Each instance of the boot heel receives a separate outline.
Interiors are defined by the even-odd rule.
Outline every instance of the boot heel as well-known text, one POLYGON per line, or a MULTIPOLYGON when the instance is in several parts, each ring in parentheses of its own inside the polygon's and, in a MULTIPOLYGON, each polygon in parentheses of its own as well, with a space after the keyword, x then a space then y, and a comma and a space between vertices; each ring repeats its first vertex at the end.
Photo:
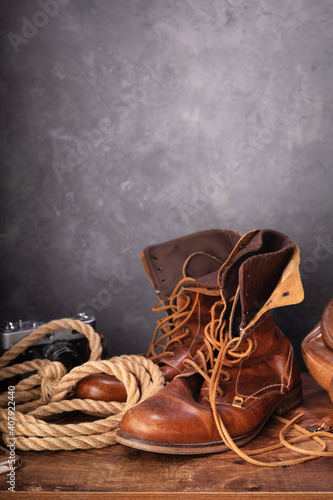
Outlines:
POLYGON ((277 413, 279 415, 286 413, 286 412, 295 408, 302 403, 303 399, 302 391, 302 387, 301 382, 300 384, 296 386, 296 388, 289 392, 285 395, 284 396, 273 413, 277 413))

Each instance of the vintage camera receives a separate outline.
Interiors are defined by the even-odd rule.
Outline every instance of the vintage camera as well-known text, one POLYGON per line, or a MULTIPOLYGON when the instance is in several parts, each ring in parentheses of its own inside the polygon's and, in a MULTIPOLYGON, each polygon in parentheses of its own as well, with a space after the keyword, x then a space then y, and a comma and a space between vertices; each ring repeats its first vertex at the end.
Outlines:
MULTIPOLYGON (((70 329, 61 329, 53 332, 40 339, 33 345, 28 348, 15 359, 14 363, 21 363, 28 360, 47 358, 52 361, 60 361, 70 371, 74 367, 86 362, 89 358, 90 352, 87 338, 82 334, 70 329)), ((28 321, 19 320, 18 322, 7 321, 0 326, 0 351, 4 351, 8 350, 15 344, 45 323, 44 322, 28 321)), ((95 328, 95 318, 83 312, 69 319, 79 320, 95 328)))

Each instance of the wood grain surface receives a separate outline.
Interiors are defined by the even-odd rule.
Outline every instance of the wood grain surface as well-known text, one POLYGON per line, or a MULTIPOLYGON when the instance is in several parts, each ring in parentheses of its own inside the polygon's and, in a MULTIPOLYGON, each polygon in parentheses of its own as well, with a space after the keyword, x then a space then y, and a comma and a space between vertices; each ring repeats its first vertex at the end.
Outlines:
MULTIPOLYGON (((247 497, 277 499, 284 497, 308 499, 333 498, 333 459, 323 458, 292 467, 268 468, 255 466, 245 462, 232 452, 227 452, 202 456, 175 456, 147 453, 117 445, 100 450, 44 452, 19 452, 23 462, 22 468, 16 472, 15 498, 48 499, 60 497, 64 499, 71 498, 94 499, 112 498, 127 499, 138 498, 157 499, 163 497, 186 499, 243 498, 247 497)), ((288 419, 304 411, 300 424, 304 426, 317 421, 321 417, 332 412, 332 405, 327 395, 308 374, 303 374, 304 404, 286 415, 288 419)), ((259 436, 242 450, 264 447, 276 442, 281 424, 271 418, 259 436)), ((289 451, 279 450, 270 456, 260 456, 264 460, 281 460, 291 456, 289 451)), ((7 498, 12 493, 7 491, 6 475, 0 477, 0 498, 7 498)))

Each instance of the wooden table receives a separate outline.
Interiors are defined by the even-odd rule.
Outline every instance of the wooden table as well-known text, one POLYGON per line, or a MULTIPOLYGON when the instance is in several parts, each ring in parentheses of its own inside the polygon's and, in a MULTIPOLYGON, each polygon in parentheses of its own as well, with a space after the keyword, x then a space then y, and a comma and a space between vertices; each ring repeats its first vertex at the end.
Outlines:
MULTIPOLYGON (((31 499, 94 499, 115 498, 124 499, 143 498, 150 499, 171 498, 184 500, 232 498, 271 499, 289 498, 304 499, 333 498, 333 458, 322 458, 292 467, 270 468, 255 466, 245 462, 232 452, 200 456, 176 456, 155 454, 132 449, 118 445, 100 450, 44 452, 18 452, 23 461, 23 467, 16 472, 15 495, 7 491, 6 475, 0 476, 0 498, 31 499)), ((306 412, 301 421, 302 426, 312 423, 332 412, 333 407, 327 395, 308 374, 303 374, 304 402, 302 406, 290 412, 285 416, 292 417, 301 412, 306 412)), ((242 450, 263 447, 277 441, 278 431, 282 426, 271 417, 260 435, 242 450)), ((278 450, 273 457, 260 457, 264 460, 290 457, 289 452, 278 450)))

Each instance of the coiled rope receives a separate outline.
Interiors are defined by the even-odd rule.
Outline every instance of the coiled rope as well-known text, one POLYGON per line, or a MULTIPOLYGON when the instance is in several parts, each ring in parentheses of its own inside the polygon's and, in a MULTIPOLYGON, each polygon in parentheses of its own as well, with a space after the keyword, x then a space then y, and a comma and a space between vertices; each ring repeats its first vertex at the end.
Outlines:
POLYGON ((8 391, 0 394, 0 431, 5 444, 10 444, 14 438, 16 449, 37 451, 50 450, 67 450, 101 448, 116 444, 115 435, 125 412, 131 407, 153 395, 163 387, 165 381, 158 366, 145 357, 135 355, 114 357, 108 360, 101 360, 102 347, 100 337, 91 326, 80 321, 69 319, 59 319, 43 325, 16 344, 0 358, 0 381, 18 375, 34 372, 30 377, 22 379, 15 387, 15 431, 9 430, 9 417, 12 413, 8 403, 8 391), (91 353, 88 361, 82 365, 75 367, 68 373, 63 363, 39 359, 9 366, 9 363, 39 339, 52 332, 63 328, 74 330, 85 335, 88 340, 91 353), (127 392, 127 399, 125 403, 99 401, 73 398, 74 388, 83 377, 98 373, 105 373, 114 376, 124 384, 127 392), (76 410, 90 414, 98 414, 103 417, 93 421, 63 424, 47 422, 46 420, 57 415, 61 417, 65 414, 76 410))

